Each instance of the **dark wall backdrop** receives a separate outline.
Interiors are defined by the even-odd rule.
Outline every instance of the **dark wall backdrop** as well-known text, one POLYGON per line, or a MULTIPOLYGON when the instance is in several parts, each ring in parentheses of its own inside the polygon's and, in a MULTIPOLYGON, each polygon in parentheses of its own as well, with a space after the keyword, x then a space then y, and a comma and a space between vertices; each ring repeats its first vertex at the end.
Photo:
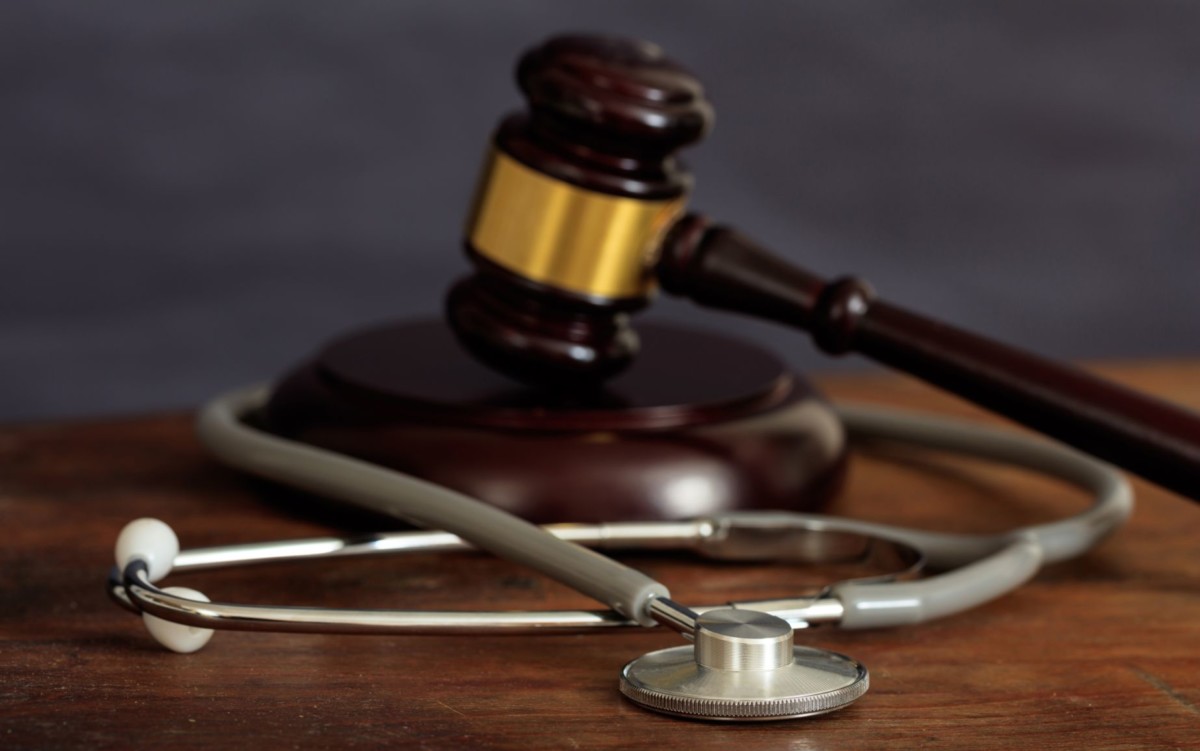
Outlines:
MULTIPOLYGON (((1067 359, 1200 355, 1200 4, 1192 2, 534 2, 476 3, 375 1, 43 0, 0 5, 0 419, 42 418, 191 405, 225 387, 274 375, 337 331, 386 318, 439 313, 442 290, 465 266, 458 247, 461 224, 488 133, 501 112, 519 104, 510 73, 519 50, 558 30, 597 30, 653 38, 702 76, 719 111, 716 131, 689 158, 699 180, 693 206, 718 214, 822 273, 861 272, 895 300, 1067 359)), ((731 330, 768 342, 805 367, 831 367, 799 336, 675 303, 660 304, 651 315, 731 330)))

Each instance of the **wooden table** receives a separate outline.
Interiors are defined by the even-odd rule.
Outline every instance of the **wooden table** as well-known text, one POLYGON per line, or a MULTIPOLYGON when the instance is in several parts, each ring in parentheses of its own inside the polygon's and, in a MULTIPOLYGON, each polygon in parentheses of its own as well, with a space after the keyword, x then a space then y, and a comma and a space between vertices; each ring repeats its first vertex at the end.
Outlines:
MULTIPOLYGON (((801 639, 855 656, 872 670, 872 690, 852 708, 817 719, 754 725, 729 725, 677 720, 643 711, 618 695, 615 675, 625 660, 677 641, 662 630, 588 636, 518 637, 370 637, 219 633, 204 651, 187 657, 161 652, 134 617, 110 604, 102 588, 115 536, 126 520, 149 514, 170 520, 187 546, 326 534, 330 527, 294 511, 298 497, 252 483, 208 459, 192 437, 188 415, 18 426, 0 430, 0 514, 8 540, 0 549, 4 575, 0 602, 0 748, 105 747, 688 748, 1087 748, 1200 748, 1200 507, 1138 482, 1139 509, 1128 527, 1085 558, 1045 570, 1029 587, 969 613, 919 627, 859 633, 814 630, 801 639)), ((220 599, 410 607, 592 607, 588 601, 519 568, 473 555, 385 560, 309 568, 283 567, 178 577, 220 599)), ((938 457, 859 458, 836 513, 953 530, 994 530, 1053 517, 1080 506, 1079 496, 1048 481, 938 457)), ((627 560, 667 582, 683 602, 784 593, 804 571, 752 566, 721 567, 644 554, 627 560)), ((977 417, 982 413, 904 378, 860 374, 820 378, 820 383, 834 398, 865 400, 977 417)), ((1103 368, 1121 381, 1200 409, 1200 362, 1176 362, 1103 368)))

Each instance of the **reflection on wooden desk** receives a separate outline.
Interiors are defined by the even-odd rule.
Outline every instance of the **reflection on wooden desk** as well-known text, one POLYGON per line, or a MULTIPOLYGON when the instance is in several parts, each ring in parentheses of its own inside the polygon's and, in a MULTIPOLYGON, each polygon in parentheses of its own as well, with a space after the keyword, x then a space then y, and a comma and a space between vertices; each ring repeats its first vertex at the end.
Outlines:
MULTIPOLYGON (((130 617, 107 602, 102 588, 116 532, 130 518, 153 514, 170 520, 189 546, 327 534, 327 521, 288 513, 289 493, 268 490, 214 464, 195 443, 187 415, 98 422, 16 426, 0 430, 0 514, 11 532, 0 556, 8 577, 0 595, 4 639, 0 643, 0 735, 6 748, 251 745, 488 748, 621 748, 656 745, 696 748, 856 748, 884 744, 906 747, 1036 748, 1196 747, 1200 732, 1200 565, 1195 555, 1200 519, 1195 506, 1139 481, 1139 508, 1127 528, 1082 560, 1052 567, 1019 592, 970 613, 915 628, 853 633, 818 629, 802 635, 814 645, 854 654, 872 669, 873 691, 847 711, 814 720, 765 725, 715 725, 679 721, 642 711, 618 695, 615 672, 632 656, 676 643, 671 633, 629 632, 591 637, 370 637, 219 633, 204 652, 184 657, 162 652, 130 617)), ((296 569, 281 567, 203 575, 205 592, 251 600, 389 607, 592 607, 586 599, 517 567, 477 556, 447 555, 296 569)), ((931 528, 983 531, 1043 520, 1079 507, 1079 497, 1051 482, 998 468, 924 456, 856 460, 836 513, 931 528)), ((682 600, 785 593, 801 572, 755 565, 726 567, 648 554, 624 559, 669 584, 682 600)), ((980 412, 906 379, 881 376, 822 378, 821 385, 836 399, 861 399, 985 418, 980 412)), ((1105 374, 1195 408, 1200 406, 1200 362, 1114 367, 1105 374)))

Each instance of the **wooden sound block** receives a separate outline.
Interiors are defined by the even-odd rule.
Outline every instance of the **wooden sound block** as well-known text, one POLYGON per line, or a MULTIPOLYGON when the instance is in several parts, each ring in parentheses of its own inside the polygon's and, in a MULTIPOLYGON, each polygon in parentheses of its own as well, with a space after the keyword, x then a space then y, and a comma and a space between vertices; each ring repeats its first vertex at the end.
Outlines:
POLYGON ((280 382, 258 420, 271 432, 393 468, 453 488, 536 522, 581 522, 683 518, 741 509, 814 510, 837 490, 845 473, 846 445, 843 429, 829 406, 807 383, 766 350, 734 339, 672 327, 646 325, 640 329, 644 352, 626 373, 586 394, 534 390, 500 376, 469 358, 441 321, 419 321, 357 332, 335 341, 280 382))

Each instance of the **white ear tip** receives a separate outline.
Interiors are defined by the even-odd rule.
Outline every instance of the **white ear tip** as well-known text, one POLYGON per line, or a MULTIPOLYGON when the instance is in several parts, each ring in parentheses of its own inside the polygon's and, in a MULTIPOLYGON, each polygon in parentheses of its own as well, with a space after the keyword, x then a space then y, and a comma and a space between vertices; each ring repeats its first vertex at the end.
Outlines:
POLYGON ((142 518, 131 522, 124 527, 118 538, 115 549, 116 564, 123 570, 131 560, 139 558, 147 562, 149 581, 156 582, 168 575, 179 551, 178 538, 170 526, 159 520, 151 518, 142 518))
MULTIPOLYGON (((143 619, 146 627, 155 640, 172 651, 185 654, 197 651, 207 644, 213 633, 212 629, 190 626, 166 620, 143 612, 143 619)), ((169 587, 162 590, 166 593, 203 602, 209 602, 209 598, 195 590, 183 587, 169 587)))

